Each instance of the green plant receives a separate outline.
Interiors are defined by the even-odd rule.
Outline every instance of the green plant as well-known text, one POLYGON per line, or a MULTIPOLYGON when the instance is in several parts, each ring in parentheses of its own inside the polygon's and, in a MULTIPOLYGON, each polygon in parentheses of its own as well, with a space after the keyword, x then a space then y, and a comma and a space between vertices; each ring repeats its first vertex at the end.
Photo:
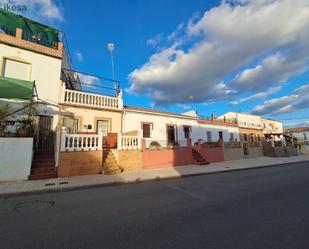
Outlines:
POLYGON ((0 107, 0 119, 4 119, 6 116, 10 114, 11 110, 11 108, 9 104, 6 104, 2 107, 0 107))

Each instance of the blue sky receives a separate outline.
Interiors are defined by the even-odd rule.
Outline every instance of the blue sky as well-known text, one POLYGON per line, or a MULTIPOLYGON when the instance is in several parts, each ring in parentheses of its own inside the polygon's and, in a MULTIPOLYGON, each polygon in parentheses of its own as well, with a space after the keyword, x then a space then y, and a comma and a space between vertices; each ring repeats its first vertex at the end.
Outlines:
MULTIPOLYGON (((208 116, 213 112, 220 115, 228 111, 239 111, 259 114, 281 120, 289 126, 309 124, 309 73, 308 69, 309 47, 309 4, 307 0, 270 0, 208 1, 197 0, 191 1, 158 0, 148 1, 85 1, 17 0, 10 3, 27 4, 28 11, 20 13, 65 31, 73 61, 74 69, 111 78, 111 65, 106 43, 113 42, 115 47, 116 78, 120 80, 124 93, 125 104, 178 112, 184 112, 193 108, 203 115, 208 116)), ((1 5, 8 1, 0 0, 1 5)))

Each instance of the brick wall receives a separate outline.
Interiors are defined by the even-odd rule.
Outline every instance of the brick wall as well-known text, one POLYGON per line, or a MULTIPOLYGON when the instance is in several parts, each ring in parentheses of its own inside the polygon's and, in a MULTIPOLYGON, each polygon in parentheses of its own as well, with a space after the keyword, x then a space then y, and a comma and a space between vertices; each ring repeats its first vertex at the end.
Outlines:
POLYGON ((117 140, 118 134, 116 133, 108 133, 106 139, 106 141, 107 147, 112 148, 117 148, 117 140))
POLYGON ((16 30, 16 36, 11 36, 6 34, 0 33, 0 40, 1 42, 9 44, 26 49, 40 53, 59 58, 62 58, 63 48, 63 43, 61 42, 58 43, 56 48, 52 48, 48 47, 22 39, 22 30, 18 28, 16 30))
POLYGON ((141 150, 125 150, 123 151, 118 151, 118 163, 120 167, 124 169, 124 171, 130 171, 137 170, 142 168, 142 154, 141 150))
POLYGON ((98 174, 102 172, 102 151, 88 151, 86 152, 60 152, 59 158, 58 171, 58 177, 75 176, 79 175, 83 175, 98 174))

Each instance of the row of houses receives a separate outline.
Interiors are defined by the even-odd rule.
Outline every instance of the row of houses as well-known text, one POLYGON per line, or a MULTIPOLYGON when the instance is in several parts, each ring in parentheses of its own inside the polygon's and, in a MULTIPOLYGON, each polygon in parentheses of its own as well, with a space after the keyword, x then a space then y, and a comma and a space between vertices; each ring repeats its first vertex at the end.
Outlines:
POLYGON ((0 29, 0 65, 2 69, 0 77, 0 123, 0 144, 1 168, 0 181, 23 179, 38 179, 89 174, 112 174, 130 170, 198 164, 264 156, 284 156, 295 155, 293 140, 284 135, 282 124, 278 121, 248 114, 229 112, 219 117, 202 118, 195 110, 180 114, 124 105, 121 88, 118 81, 108 79, 79 72, 73 70, 61 32, 55 29, 0 9, 1 20, 0 29))

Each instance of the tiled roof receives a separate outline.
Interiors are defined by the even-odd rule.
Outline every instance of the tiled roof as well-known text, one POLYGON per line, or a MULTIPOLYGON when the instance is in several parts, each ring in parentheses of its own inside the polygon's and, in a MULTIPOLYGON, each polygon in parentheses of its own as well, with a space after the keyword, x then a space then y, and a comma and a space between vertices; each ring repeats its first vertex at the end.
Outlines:
POLYGON ((285 129, 285 132, 299 133, 300 132, 309 132, 309 127, 299 127, 295 128, 289 128, 285 129))
POLYGON ((145 108, 130 106, 124 106, 125 111, 126 110, 130 110, 144 112, 160 114, 162 114, 174 116, 183 117, 188 118, 195 119, 197 119, 191 116, 180 114, 172 112, 169 112, 156 110, 145 108))

